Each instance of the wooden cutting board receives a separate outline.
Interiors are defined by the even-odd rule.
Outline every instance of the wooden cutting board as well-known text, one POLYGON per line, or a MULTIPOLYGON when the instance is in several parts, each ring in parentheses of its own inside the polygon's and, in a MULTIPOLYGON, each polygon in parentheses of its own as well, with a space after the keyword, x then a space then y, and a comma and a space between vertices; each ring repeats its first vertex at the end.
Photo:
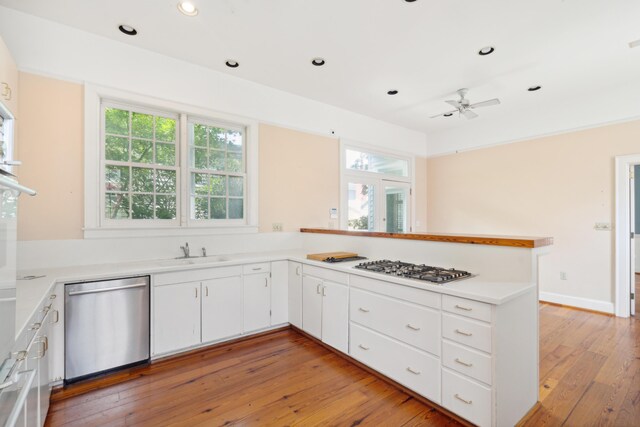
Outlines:
POLYGON ((319 261, 323 261, 328 258, 342 259, 343 258, 349 258, 359 256, 355 253, 347 252, 330 252, 328 253, 308 254, 307 259, 315 260, 319 261))

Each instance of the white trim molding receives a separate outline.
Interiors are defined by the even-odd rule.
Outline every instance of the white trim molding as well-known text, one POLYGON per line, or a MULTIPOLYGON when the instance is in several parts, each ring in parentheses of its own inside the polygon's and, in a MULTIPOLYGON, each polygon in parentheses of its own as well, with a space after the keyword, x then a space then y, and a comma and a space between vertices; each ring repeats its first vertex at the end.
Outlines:
POLYGON ((619 156, 615 157, 615 210, 616 214, 615 241, 615 315, 621 317, 630 317, 631 274, 633 266, 631 258, 631 241, 630 234, 631 230, 630 217, 630 204, 631 200, 630 195, 630 166, 640 164, 640 154, 635 155, 619 156))
POLYGON ((612 314, 614 313, 614 304, 611 302, 584 298, 548 292, 539 292, 539 301, 547 302, 589 310, 612 314))

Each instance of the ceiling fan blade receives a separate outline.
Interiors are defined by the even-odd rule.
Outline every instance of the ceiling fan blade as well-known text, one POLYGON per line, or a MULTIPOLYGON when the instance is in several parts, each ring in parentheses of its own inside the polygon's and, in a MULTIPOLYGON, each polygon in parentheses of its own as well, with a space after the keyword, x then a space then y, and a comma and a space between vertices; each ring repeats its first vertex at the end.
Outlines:
POLYGON ((470 110, 465 110, 460 113, 463 115, 468 119, 472 119, 478 117, 478 114, 470 110))
POLYGON ((430 117, 431 119, 436 118, 442 116, 444 116, 446 114, 452 114, 458 112, 457 108, 456 110, 449 111, 438 114, 430 117))
POLYGON ((451 105, 456 108, 459 108, 461 105, 459 101, 450 100, 446 100, 445 102, 451 105))
POLYGON ((472 104, 468 107, 472 108, 478 108, 491 106, 500 104, 500 100, 496 98, 489 100, 480 102, 472 104))

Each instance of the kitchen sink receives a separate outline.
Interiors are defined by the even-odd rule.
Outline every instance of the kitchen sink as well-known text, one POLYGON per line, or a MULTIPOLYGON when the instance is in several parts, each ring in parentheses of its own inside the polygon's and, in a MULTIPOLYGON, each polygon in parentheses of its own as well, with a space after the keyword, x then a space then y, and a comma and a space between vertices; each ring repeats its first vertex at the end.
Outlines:
POLYGON ((227 261, 231 260, 227 257, 219 256, 208 256, 204 257, 199 257, 179 258, 156 261, 156 265, 163 266, 177 266, 199 264, 217 263, 227 261))

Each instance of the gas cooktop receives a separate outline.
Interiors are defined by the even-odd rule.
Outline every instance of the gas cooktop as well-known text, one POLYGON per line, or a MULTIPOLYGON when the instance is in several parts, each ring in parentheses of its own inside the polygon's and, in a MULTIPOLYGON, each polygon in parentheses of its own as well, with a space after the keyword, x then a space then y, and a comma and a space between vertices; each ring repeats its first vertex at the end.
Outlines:
POLYGON ((364 262, 354 266, 354 268, 405 278, 427 281, 437 284, 441 284, 470 277, 473 275, 468 272, 460 270, 428 266, 423 264, 419 265, 399 261, 381 260, 364 262))

